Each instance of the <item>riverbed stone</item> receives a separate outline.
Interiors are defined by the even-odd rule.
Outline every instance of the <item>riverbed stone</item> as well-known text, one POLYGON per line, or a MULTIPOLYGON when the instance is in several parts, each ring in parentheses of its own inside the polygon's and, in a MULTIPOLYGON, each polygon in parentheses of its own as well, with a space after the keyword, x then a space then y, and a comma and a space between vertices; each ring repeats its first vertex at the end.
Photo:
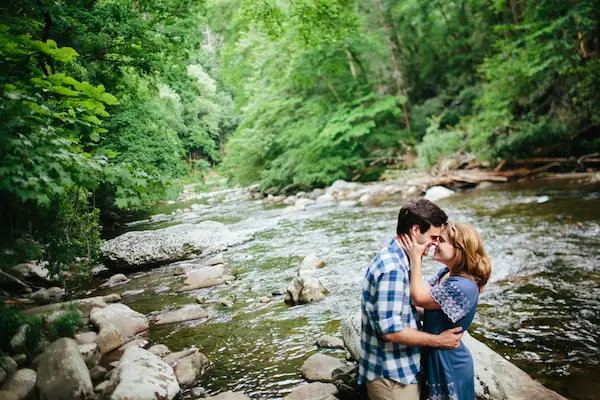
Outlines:
POLYGON ((164 361, 170 365, 174 365, 182 359, 189 356, 197 353, 199 349, 195 348, 190 348, 192 349, 189 349, 177 352, 174 352, 164 357, 163 358, 163 362, 164 361))
POLYGON ((225 262, 224 257, 222 253, 220 253, 216 255, 203 260, 201 260, 201 264, 205 266, 213 266, 218 265, 225 264, 225 262))
POLYGON ((90 376, 92 380, 92 382, 98 382, 102 380, 103 380, 107 373, 108 372, 106 368, 100 365, 98 365, 90 369, 90 376))
POLYGON ((160 294, 168 292, 171 290, 169 286, 159 286, 153 290, 153 294, 160 294))
POLYGON ((345 365, 335 369, 332 373, 332 383, 335 385, 339 392, 338 398, 346 400, 361 400, 367 398, 366 390, 366 386, 358 384, 358 364, 353 364, 351 365, 345 365))
POLYGON ((329 383, 317 382, 313 382, 302 386, 296 389, 286 396, 285 395, 284 400, 325 400, 337 395, 338 394, 338 390, 335 385, 329 383))
POLYGON ((93 398, 93 388, 89 372, 74 340, 69 338, 62 338, 51 344, 45 351, 40 360, 37 373, 36 387, 41 400, 81 400, 93 398))
POLYGON ((132 297, 143 293, 146 291, 143 289, 137 289, 135 290, 128 290, 122 293, 121 296, 124 297, 132 297))
POLYGON ((25 354, 21 353, 20 354, 12 355, 11 357, 19 367, 25 364, 27 360, 27 356, 25 354))
POLYGON ((424 197, 428 200, 435 202, 444 198, 449 197, 455 194, 455 192, 454 191, 442 186, 433 186, 427 190, 424 197))
POLYGON ((303 304, 315 302, 323 300, 326 295, 326 290, 322 285, 318 278, 310 276, 302 276, 298 277, 295 277, 288 286, 286 292, 285 302, 289 304, 303 304))
POLYGON ((226 272, 225 266, 222 264, 198 269, 188 272, 187 276, 183 283, 184 287, 179 290, 179 292, 214 286, 224 282, 222 279, 226 272))
POLYGON ((203 353, 198 352, 194 354, 183 358, 176 364, 175 370, 175 374, 181 387, 188 388, 195 385, 205 373, 212 363, 203 353))
POLYGON ((43 288, 31 294, 30 298, 36 302, 36 304, 41 305, 49 304, 53 303, 60 302, 66 294, 65 289, 58 287, 51 287, 49 288, 43 288))
POLYGON ((11 376, 2 388, 2 390, 8 391, 17 394, 19 400, 30 400, 35 398, 35 386, 37 377, 37 373, 31 369, 21 369, 11 376))
POLYGON ((148 351, 162 358, 172 353, 171 352, 171 351, 166 345, 162 344, 152 345, 148 350, 148 351))
POLYGON ((122 304, 112 304, 106 307, 94 309, 90 315, 90 322, 100 330, 96 341, 102 354, 105 354, 120 347, 131 340, 136 334, 148 330, 149 324, 145 316, 122 304))
POLYGON ((99 364, 102 356, 97 343, 89 343, 87 344, 78 345, 79 350, 81 354, 88 369, 91 369, 99 364))
POLYGON ((181 322, 192 320, 196 320, 206 318, 209 316, 208 312, 199 305, 194 304, 190 304, 179 309, 168 313, 164 316, 159 318, 155 323, 155 325, 162 325, 181 322))
POLYGON ((121 297, 117 294, 109 294, 111 295, 99 296, 75 300, 73 301, 61 303, 56 303, 30 308, 22 311, 28 315, 37 315, 48 314, 68 307, 72 304, 76 304, 78 308, 82 313, 84 317, 89 317, 91 310, 95 308, 102 308, 107 307, 109 303, 121 301, 121 297))
POLYGON ((133 346, 143 348, 148 344, 147 340, 142 338, 134 339, 120 347, 103 355, 101 359, 101 363, 103 366, 107 366, 111 368, 115 368, 125 352, 128 348, 133 346))
POLYGON ((111 400, 171 400, 179 393, 180 389, 172 367, 155 355, 145 350, 138 347, 129 347, 125 352, 118 366, 113 374, 105 391, 105 398, 111 400))
POLYGON ((319 353, 315 353, 306 360, 304 362, 300 370, 303 377, 309 381, 332 382, 332 372, 337 368, 343 365, 345 365, 343 361, 337 358, 319 353))
POLYGON ((344 343, 342 339, 328 335, 322 335, 322 336, 318 338, 316 343, 318 347, 322 348, 339 349, 344 349, 344 343))
POLYGON ((107 379, 99 384, 94 388, 94 392, 101 396, 105 393, 109 385, 109 381, 107 379))
POLYGON ((316 255, 316 254, 312 253, 305 256, 302 262, 298 268, 298 273, 300 274, 306 272, 311 271, 325 267, 325 262, 321 259, 316 255))
POLYGON ((88 344, 90 343, 94 343, 97 337, 97 333, 93 331, 87 331, 89 332, 80 333, 75 335, 75 339, 78 345, 88 344))
POLYGON ((18 264, 12 267, 11 272, 14 273, 20 278, 24 280, 38 281, 47 282, 51 282, 49 270, 47 268, 47 263, 41 263, 34 261, 31 262, 18 264))
POLYGON ((20 400, 17 394, 13 392, 4 390, 0 390, 0 399, 5 400, 20 400))
POLYGON ((113 266, 124 268, 132 268, 156 264, 173 262, 188 259, 194 254, 202 256, 217 253, 225 250, 229 247, 243 243, 252 237, 246 234, 232 232, 222 223, 211 221, 206 221, 196 224, 182 224, 156 230, 132 231, 105 242, 102 246, 102 256, 113 266))
POLYGON ((5 372, 6 375, 9 376, 13 375, 18 369, 18 365, 11 357, 5 356, 1 358, 0 359, 0 365, 5 372))
POLYGON ((113 287, 124 284, 128 283, 130 280, 128 277, 123 274, 115 274, 110 277, 104 284, 100 285, 100 287, 113 287))
POLYGON ((12 338, 10 342, 11 347, 14 352, 19 352, 23 350, 25 344, 26 336, 30 329, 31 329, 29 325, 23 323, 18 329, 16 333, 12 338))
POLYGON ((229 392, 224 392, 214 396, 207 397, 206 399, 215 400, 250 400, 252 399, 243 393, 239 392, 227 391, 229 392))

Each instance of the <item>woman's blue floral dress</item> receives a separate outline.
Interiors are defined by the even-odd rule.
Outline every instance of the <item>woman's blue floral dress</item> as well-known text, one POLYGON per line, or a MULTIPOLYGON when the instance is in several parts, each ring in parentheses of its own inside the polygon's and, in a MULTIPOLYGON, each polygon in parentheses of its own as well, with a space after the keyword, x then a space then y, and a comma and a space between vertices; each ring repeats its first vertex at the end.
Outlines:
MULTIPOLYGON (((428 400, 475 400, 473 360, 471 354, 462 341, 460 346, 453 350, 446 350, 435 348, 425 348, 422 352, 423 379, 425 383, 428 400)), ((441 278, 449 272, 448 268, 442 268, 435 277, 429 280, 431 297, 441 306, 441 310, 425 310, 423 325, 424 331, 437 335, 445 330, 460 326, 466 331, 474 318, 478 302, 479 290, 477 285, 472 279, 456 276, 452 276, 440 283, 441 278)))

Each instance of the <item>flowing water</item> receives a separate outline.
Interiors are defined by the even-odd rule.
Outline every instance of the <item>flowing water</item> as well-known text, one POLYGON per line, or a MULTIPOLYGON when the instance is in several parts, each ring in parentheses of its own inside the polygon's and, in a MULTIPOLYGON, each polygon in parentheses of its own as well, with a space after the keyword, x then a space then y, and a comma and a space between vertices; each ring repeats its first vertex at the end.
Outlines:
MULTIPOLYGON (((230 284, 184 293, 153 294, 153 288, 166 285, 175 290, 181 286, 181 280, 173 276, 172 265, 137 274, 137 278, 113 292, 144 288, 144 294, 124 298, 124 303, 136 310, 151 315, 196 301, 196 296, 205 299, 230 298, 236 303, 231 309, 218 304, 207 306, 212 317, 206 321, 151 328, 150 342, 165 344, 175 351, 195 346, 212 360, 213 366, 201 384, 210 393, 228 390, 242 391, 254 398, 281 398, 304 382, 298 371, 304 360, 317 351, 344 358, 344 350, 318 350, 314 341, 322 334, 340 335, 340 322, 359 309, 362 280, 366 266, 377 251, 393 237, 400 200, 388 200, 378 206, 341 208, 336 204, 313 205, 302 211, 281 217, 282 205, 268 205, 258 201, 219 202, 219 197, 156 207, 153 213, 168 213, 198 202, 197 211, 187 215, 188 221, 215 220, 227 224, 232 231, 250 229, 256 231, 254 240, 225 253, 227 261, 237 272, 237 279, 230 284), (328 264, 316 273, 330 293, 325 300, 315 304, 290 307, 270 293, 276 289, 283 290, 295 275, 299 263, 308 253, 316 253, 328 264), (273 297, 273 301, 263 304, 257 300, 264 295, 273 297)), ((461 193, 438 202, 453 220, 471 223, 478 228, 493 263, 492 277, 480 299, 480 306, 471 333, 544 384, 571 399, 600 399, 600 187, 571 180, 545 181, 461 193)), ((440 266, 429 260, 425 264, 425 275, 433 274, 440 266)), ((131 229, 153 229, 169 225, 149 222, 131 229)))

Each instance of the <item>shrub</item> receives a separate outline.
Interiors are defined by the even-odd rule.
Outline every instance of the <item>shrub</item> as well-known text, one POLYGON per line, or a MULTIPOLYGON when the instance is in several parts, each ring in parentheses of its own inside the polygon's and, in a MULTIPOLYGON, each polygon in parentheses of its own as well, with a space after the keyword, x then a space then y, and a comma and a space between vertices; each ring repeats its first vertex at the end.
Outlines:
POLYGON ((48 325, 47 336, 48 340, 51 342, 63 337, 74 337, 75 333, 81 326, 81 319, 82 315, 76 304, 69 304, 62 307, 60 317, 53 321, 48 325))

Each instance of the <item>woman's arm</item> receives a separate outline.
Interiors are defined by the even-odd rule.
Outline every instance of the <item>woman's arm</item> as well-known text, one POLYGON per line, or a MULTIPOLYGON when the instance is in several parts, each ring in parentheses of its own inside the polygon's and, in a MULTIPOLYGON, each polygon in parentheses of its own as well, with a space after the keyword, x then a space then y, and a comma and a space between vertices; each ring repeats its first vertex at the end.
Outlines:
POLYGON ((422 257, 426 246, 418 244, 411 236, 404 235, 400 238, 400 242, 410 260, 410 269, 411 273, 410 278, 410 292, 412 304, 430 310, 439 310, 440 308, 439 304, 435 302, 430 294, 428 285, 423 282, 422 275, 422 257))

